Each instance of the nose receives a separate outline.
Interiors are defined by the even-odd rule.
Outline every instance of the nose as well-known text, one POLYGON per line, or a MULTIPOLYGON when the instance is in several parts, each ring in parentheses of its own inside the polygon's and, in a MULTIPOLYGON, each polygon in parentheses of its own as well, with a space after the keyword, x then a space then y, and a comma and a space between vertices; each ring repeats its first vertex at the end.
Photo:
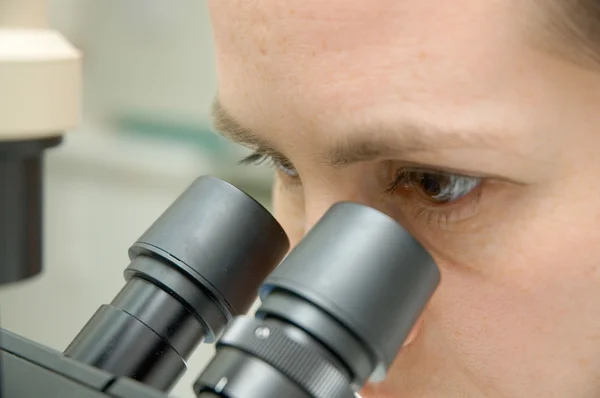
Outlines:
POLYGON ((324 210, 322 209, 317 210, 319 211, 314 211, 309 218, 308 213, 305 220, 304 229, 304 235, 306 235, 322 217, 326 212, 328 208, 324 210))
POLYGON ((377 196, 372 194, 372 190, 365 189, 363 184, 347 183, 354 179, 331 176, 325 176, 317 181, 313 181, 305 183, 304 220, 304 234, 308 233, 312 228, 333 205, 339 202, 346 202, 348 201, 361 204, 372 207, 377 209, 377 196))

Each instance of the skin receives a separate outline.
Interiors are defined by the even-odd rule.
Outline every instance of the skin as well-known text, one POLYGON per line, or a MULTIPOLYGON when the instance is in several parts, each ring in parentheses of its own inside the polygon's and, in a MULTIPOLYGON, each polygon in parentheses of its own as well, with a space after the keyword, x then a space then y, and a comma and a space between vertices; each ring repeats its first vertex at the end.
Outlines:
POLYGON ((600 185, 593 182, 593 170, 599 170, 600 73, 574 64, 536 46, 535 33, 541 10, 525 1, 341 0, 209 0, 214 30, 219 77, 220 129, 235 140, 260 141, 275 158, 277 177, 274 192, 275 213, 295 245, 333 203, 347 199, 366 204, 393 216, 427 248, 440 268, 443 280, 383 383, 369 385, 361 392, 365 398, 504 398, 508 397, 583 398, 600 396, 600 198, 600 185), (481 177, 481 184, 458 200, 434 204, 417 180, 386 193, 397 172, 417 166, 434 173, 481 177), (341 165, 331 164, 326 154, 334 148, 358 143, 385 143, 389 151, 379 156, 341 165), (432 139, 422 145, 407 140, 407 131, 432 139), (428 126, 422 133, 416 126, 428 126))

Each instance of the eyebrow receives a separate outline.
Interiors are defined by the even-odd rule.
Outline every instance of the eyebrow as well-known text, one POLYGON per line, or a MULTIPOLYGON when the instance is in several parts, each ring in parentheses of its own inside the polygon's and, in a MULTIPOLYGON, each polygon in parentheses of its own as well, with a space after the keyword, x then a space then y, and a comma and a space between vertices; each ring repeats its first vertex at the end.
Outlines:
MULTIPOLYGON (((405 122, 398 125, 391 131, 389 127, 371 128, 354 127, 346 139, 331 146, 322 155, 327 164, 336 167, 340 167, 355 163, 387 158, 396 158, 405 153, 411 153, 437 150, 465 148, 492 149, 497 149, 502 146, 506 146, 507 134, 481 131, 475 134, 440 129, 436 127, 405 122)), ((217 98, 213 103, 212 114, 214 128, 221 134, 231 140, 280 159, 286 159, 283 155, 256 132, 240 124, 227 110, 217 98)))

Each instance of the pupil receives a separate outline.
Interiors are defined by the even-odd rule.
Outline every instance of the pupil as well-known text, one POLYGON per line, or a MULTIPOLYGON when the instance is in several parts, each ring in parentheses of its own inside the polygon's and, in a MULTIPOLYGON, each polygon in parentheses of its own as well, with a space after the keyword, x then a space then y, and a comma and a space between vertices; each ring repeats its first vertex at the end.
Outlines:
POLYGON ((431 174, 424 174, 421 179, 422 189, 427 193, 433 196, 439 195, 442 190, 440 183, 436 180, 435 176, 431 174))

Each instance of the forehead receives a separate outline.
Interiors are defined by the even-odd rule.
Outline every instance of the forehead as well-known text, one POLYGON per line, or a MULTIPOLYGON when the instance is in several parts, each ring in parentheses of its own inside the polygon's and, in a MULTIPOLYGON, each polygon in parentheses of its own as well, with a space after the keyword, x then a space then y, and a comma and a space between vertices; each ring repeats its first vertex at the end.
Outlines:
POLYGON ((256 131, 295 130, 299 134, 320 126, 321 130, 334 130, 355 119, 392 118, 400 114, 410 118, 440 119, 460 129, 460 123, 469 123, 471 114, 485 115, 493 106, 490 101, 512 95, 507 80, 519 85, 519 76, 530 85, 533 81, 523 72, 523 65, 527 63, 523 41, 523 20, 532 21, 521 1, 492 1, 470 0, 455 1, 413 0, 265 0, 227 1, 215 0, 210 3, 214 26, 220 77, 219 95, 223 104, 246 126, 256 131))

